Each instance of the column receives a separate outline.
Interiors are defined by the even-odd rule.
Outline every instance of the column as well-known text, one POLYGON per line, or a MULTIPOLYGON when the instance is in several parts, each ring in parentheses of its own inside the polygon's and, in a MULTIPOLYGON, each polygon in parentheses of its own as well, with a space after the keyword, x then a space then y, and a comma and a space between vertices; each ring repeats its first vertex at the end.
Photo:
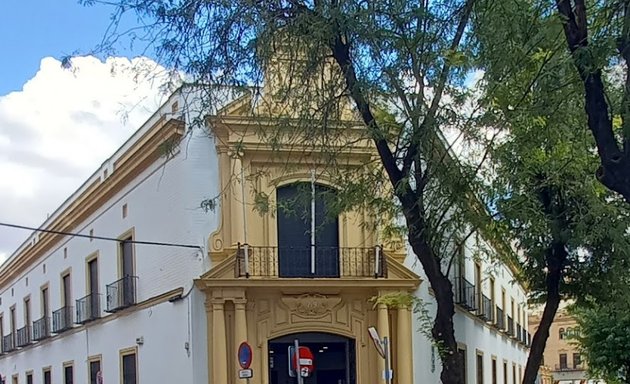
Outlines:
MULTIPOLYGON (((233 351, 238 351, 239 346, 242 342, 247 341, 247 333, 246 310, 246 299, 234 299, 235 315, 234 340, 235 346, 233 351)), ((237 371, 241 368, 237 360, 236 365, 236 369, 237 371)), ((239 359, 236 355, 234 358, 239 359)), ((235 374, 238 374, 236 371, 235 374)))
MULTIPOLYGON (((387 305, 383 303, 379 303, 377 306, 377 324, 379 335, 382 339, 387 337, 389 341, 389 346, 391 349, 391 341, 389 333, 389 322, 388 309, 387 305)), ((379 357, 379 362, 378 383, 387 383, 384 379, 382 374, 385 369, 385 360, 379 357)))
POLYGON ((236 157, 233 161, 233 180, 231 180, 231 191, 233 199, 232 200, 233 204, 230 219, 231 225, 231 229, 233 236, 232 241, 242 243, 245 241, 244 236, 244 230, 243 209, 245 209, 244 205, 246 196, 243 196, 243 192, 241 180, 241 173, 244 169, 242 160, 236 157))
POLYGON ((224 299, 212 299, 212 316, 213 320, 212 339, 212 357, 213 361, 212 368, 212 373, 213 383, 228 383, 227 372, 227 355, 226 332, 224 308, 224 299))
POLYGON ((409 308, 406 306, 399 306, 397 313, 397 338, 396 342, 397 350, 397 363, 396 372, 399 384, 413 384, 413 378, 412 345, 411 314, 409 308))
POLYGON ((213 379, 212 374, 214 368, 213 360, 213 356, 214 348, 212 340, 213 340, 213 305, 209 297, 205 302, 206 314, 207 336, 207 346, 208 360, 207 364, 208 370, 208 380, 209 384, 213 383, 213 379))

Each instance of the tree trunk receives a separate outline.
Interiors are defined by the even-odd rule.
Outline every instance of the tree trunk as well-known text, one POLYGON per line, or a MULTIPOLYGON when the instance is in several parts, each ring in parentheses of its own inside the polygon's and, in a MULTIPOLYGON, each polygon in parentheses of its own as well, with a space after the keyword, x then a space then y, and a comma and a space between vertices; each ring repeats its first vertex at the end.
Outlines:
POLYGON ((527 362, 522 384, 534 384, 542 361, 543 355, 549 335, 549 330, 556 314, 561 300, 560 289, 560 284, 562 277, 562 272, 567 256, 564 244, 556 243, 548 249, 547 263, 549 270, 546 280, 547 294, 547 299, 541 320, 538 328, 534 335, 527 362))
POLYGON ((410 232, 410 243, 414 251, 421 263, 429 281, 430 285, 434 292, 437 305, 437 310, 432 330, 432 335, 438 346, 440 354, 442 366, 440 377, 443 384, 464 384, 465 380, 462 367, 463 362, 460 357, 457 350, 457 343, 455 339, 453 317, 455 312, 455 308, 452 284, 448 277, 443 274, 440 267, 439 259, 435 258, 433 253, 429 246, 425 244, 422 239, 413 236, 414 230, 410 232))

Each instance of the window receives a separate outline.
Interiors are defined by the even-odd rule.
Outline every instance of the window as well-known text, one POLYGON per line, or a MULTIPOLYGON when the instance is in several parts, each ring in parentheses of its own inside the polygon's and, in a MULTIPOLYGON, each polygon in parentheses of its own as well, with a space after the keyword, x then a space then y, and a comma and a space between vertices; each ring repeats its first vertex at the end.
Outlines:
POLYGON ((491 304, 493 308, 493 312, 496 304, 495 291, 495 280, 494 278, 490 278, 490 296, 491 304))
POLYGON ((474 276, 476 295, 475 296, 476 304, 476 308, 477 308, 481 309, 482 301, 481 295, 482 295, 481 271, 481 267, 480 263, 475 262, 474 276))
POLYGON ((51 371, 50 367, 43 369, 43 384, 52 384, 51 375, 51 371))
POLYGON ((580 368, 582 362, 581 361, 581 357, 580 353, 573 353, 573 367, 576 368, 580 368))
POLYGON ((28 372, 27 374, 26 372, 26 384, 33 384, 33 376, 32 372, 28 372))
POLYGON ((496 357, 493 357, 491 361, 491 374, 492 380, 491 384, 498 384, 497 367, 497 362, 496 357))
POLYGON ((135 349, 129 350, 131 351, 121 353, 122 372, 122 384, 137 384, 137 368, 136 353, 135 349))
POLYGON ((508 365, 507 361, 504 361, 503 364, 503 384, 508 384, 508 365))
POLYGON ((562 353, 559 355, 559 359, 560 369, 566 369, 567 367, 567 355, 566 353, 562 353))
POLYGON ((94 257, 89 261, 87 265, 88 291, 89 298, 87 304, 87 314, 90 319, 96 318, 100 316, 99 289, 98 264, 98 258, 94 257))
POLYGON ((30 303, 30 297, 28 297, 24 299, 24 317, 26 327, 31 325, 30 303))
POLYGON ((65 363, 63 369, 63 377, 64 375, 63 383, 66 384, 73 384, 73 367, 72 363, 65 363))
POLYGON ((72 302, 71 287, 71 280, 70 273, 68 273, 62 276, 62 291, 63 307, 67 307, 71 306, 72 302))
POLYGON ((18 375, 13 375, 12 378, 12 384, 18 384, 18 375))
POLYGON ((466 349, 461 347, 458 347, 458 354, 459 354, 462 361, 462 375, 464 378, 464 383, 468 382, 467 381, 467 377, 466 354, 466 349))
POLYGON ((565 338, 565 329, 563 328, 559 328, 559 339, 562 340, 565 338))
POLYGON ((478 351, 476 355, 476 383, 479 384, 484 384, 483 365, 483 355, 482 353, 478 351))
POLYGON ((16 315, 15 306, 14 306, 10 308, 10 329, 12 334, 14 334, 16 330, 16 315))
POLYGON ((41 303, 42 317, 44 317, 48 316, 49 310, 49 308, 48 287, 43 287, 41 290, 41 303))
POLYGON ((132 239, 133 238, 129 237, 122 241, 121 246, 121 277, 127 277, 134 276, 133 249, 133 244, 132 239))
POLYGON ((0 350, 1 348, 3 352, 4 350, 4 343, 2 338, 4 335, 3 317, 4 316, 0 315, 0 350))
POLYGON ((517 364, 513 363, 512 368, 512 374, 513 384, 517 384, 518 383, 517 380, 516 365, 517 364))
POLYGON ((89 368, 90 384, 97 384, 98 382, 98 377, 101 376, 101 362, 100 357, 96 357, 89 360, 89 368))

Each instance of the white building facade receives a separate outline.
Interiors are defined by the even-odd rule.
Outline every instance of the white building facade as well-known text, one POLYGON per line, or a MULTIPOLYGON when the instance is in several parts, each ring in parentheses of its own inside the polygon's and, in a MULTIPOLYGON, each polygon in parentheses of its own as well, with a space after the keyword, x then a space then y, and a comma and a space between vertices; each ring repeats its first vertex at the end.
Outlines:
MULTIPOLYGON (((424 301, 432 317, 432 294, 414 255, 380 246, 362 223, 368 218, 356 212, 342 214, 334 224, 327 247, 335 252, 316 254, 333 265, 318 264, 305 273, 293 268, 305 253, 288 253, 282 244, 293 222, 278 213, 258 214, 246 201, 253 187, 239 185, 239 170, 261 175, 256 186, 279 200, 296 184, 309 182, 313 165, 300 162, 289 176, 250 131, 251 122, 239 114, 252 100, 239 98, 221 109, 226 115, 210 129, 192 129, 193 117, 181 107, 190 103, 177 92, 72 196, 18 250, 0 269, 0 331, 2 338, 0 373, 7 383, 201 383, 238 384, 236 347, 246 340, 253 346, 252 383, 281 384, 286 378, 286 344, 292 338, 300 338, 315 351, 319 367, 307 383, 383 384, 380 374, 384 365, 367 335, 367 326, 376 325, 382 334, 391 336, 395 384, 439 382, 440 363, 437 348, 418 330, 420 319, 407 308, 374 307, 369 298, 391 292, 413 293, 424 301), (242 143, 243 153, 237 159, 227 144, 242 143), (219 201, 205 210, 201 201, 219 201)), ((514 282, 511 268, 466 256, 453 276, 458 304, 455 319, 456 338, 465 357, 467 383, 520 383, 527 355, 526 297, 523 288, 514 282)), ((348 155, 348 167, 360 166, 369 153, 368 149, 348 155)), ((317 188, 334 188, 322 177, 317 188)))
POLYGON ((105 161, 100 169, 41 226, 46 229, 76 233, 88 237, 75 237, 43 232, 35 232, 3 266, 0 272, 0 321, 3 337, 0 373, 7 383, 64 383, 123 382, 123 375, 136 375, 140 382, 207 382, 207 368, 195 361, 206 362, 204 297, 193 286, 193 280, 209 268, 203 251, 207 237, 217 226, 216 216, 199 209, 199 201, 217 192, 216 157, 212 140, 206 136, 191 132, 179 118, 183 114, 177 105, 184 105, 180 97, 174 96, 110 158, 105 161), (194 135, 184 153, 181 149, 171 158, 161 155, 159 145, 170 140, 179 140, 186 135, 194 135), (169 245, 135 243, 139 238, 146 242, 173 243, 169 245), (99 237, 113 238, 119 241, 105 240, 99 237), (165 364, 175 369, 162 369, 165 364))

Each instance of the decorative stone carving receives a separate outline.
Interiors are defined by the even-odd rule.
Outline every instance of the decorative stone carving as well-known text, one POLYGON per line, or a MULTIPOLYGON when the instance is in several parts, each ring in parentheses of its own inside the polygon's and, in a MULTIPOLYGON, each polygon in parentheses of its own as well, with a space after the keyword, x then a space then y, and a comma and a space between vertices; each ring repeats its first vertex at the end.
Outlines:
POLYGON ((335 296, 328 296, 317 294, 305 294, 297 296, 286 296, 281 299, 284 304, 294 313, 304 317, 320 317, 330 312, 337 305, 341 302, 341 297, 335 296))

